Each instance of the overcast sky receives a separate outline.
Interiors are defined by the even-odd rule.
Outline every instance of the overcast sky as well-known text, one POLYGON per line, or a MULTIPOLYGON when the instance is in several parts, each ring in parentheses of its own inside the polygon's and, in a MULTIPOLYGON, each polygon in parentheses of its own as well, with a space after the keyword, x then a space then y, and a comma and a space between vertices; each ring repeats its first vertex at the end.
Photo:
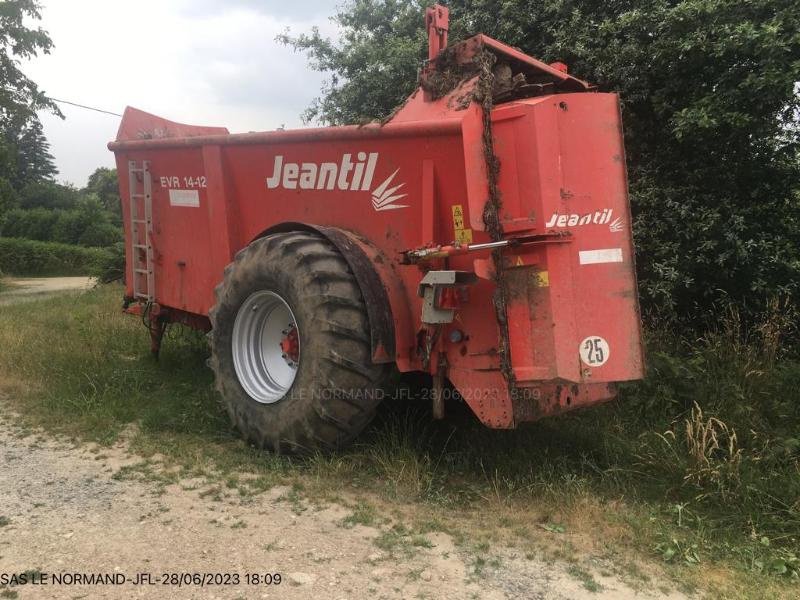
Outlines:
MULTIPOLYGON (((183 123, 227 126, 232 132, 271 130, 280 126, 301 127, 300 114, 318 94, 324 76, 308 69, 305 56, 274 42, 276 35, 289 27, 293 33, 305 32, 315 24, 328 36, 336 33, 329 18, 341 0, 225 0, 42 0, 42 27, 48 31, 55 45, 50 55, 41 55, 24 66, 24 71, 51 97, 89 105, 121 114, 126 104, 183 123)), ((97 166, 114 166, 113 157, 105 145, 115 137, 120 118, 62 105, 65 120, 43 113, 41 117, 59 172, 58 179, 82 186, 97 166)))

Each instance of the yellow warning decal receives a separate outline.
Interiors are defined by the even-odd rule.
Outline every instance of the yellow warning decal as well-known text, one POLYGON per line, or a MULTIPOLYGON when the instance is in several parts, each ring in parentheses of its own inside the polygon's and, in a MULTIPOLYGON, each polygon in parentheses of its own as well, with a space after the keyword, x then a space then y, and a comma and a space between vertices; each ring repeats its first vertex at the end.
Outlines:
POLYGON ((455 230, 461 230, 465 229, 464 224, 464 217, 463 206, 459 204, 452 206, 453 224, 455 230))
POLYGON ((525 266, 525 264, 523 261, 521 256, 517 256, 516 263, 515 261, 515 266, 525 266))
POLYGON ((538 271, 534 276, 534 284, 540 287, 549 287, 549 271, 538 271))
POLYGON ((455 241, 461 244, 470 244, 473 242, 472 229, 455 229, 455 241))
POLYGON ((453 218, 455 241, 461 244, 471 244, 473 240, 471 229, 465 227, 463 205, 457 204, 451 207, 453 218))

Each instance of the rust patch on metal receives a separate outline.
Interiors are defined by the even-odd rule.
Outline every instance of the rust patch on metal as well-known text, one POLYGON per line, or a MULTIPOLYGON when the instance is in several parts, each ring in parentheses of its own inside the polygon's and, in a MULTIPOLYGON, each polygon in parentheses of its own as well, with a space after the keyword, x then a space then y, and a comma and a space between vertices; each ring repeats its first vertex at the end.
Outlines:
MULTIPOLYGON (((496 61, 495 55, 487 51, 477 54, 474 60, 480 69, 473 95, 474 101, 481 106, 483 115, 483 151, 486 164, 489 196, 484 204, 483 218, 486 230, 493 241, 500 241, 503 237, 503 230, 499 217, 502 204, 498 183, 500 167, 500 162, 494 151, 491 118, 493 106, 493 94, 495 77, 493 68, 496 61)), ((500 357, 500 367, 509 387, 509 392, 513 395, 516 384, 511 363, 507 312, 507 287, 504 261, 501 250, 494 250, 491 255, 495 269, 495 282, 496 286, 493 296, 493 303, 500 334, 498 353, 500 357)))
POLYGON ((461 51, 458 45, 445 48, 420 72, 419 85, 429 96, 433 100, 437 100, 449 94, 467 80, 479 74, 480 66, 475 59, 465 62, 460 61, 461 51))

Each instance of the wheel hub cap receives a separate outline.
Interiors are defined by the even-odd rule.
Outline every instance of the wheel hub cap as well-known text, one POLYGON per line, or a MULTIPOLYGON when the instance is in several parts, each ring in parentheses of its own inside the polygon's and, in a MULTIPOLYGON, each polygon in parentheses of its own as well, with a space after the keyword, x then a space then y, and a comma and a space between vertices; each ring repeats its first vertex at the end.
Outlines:
POLYGON ((299 360, 299 341, 296 327, 293 323, 283 331, 284 337, 279 344, 283 353, 283 357, 287 362, 287 364, 297 363, 299 360))
POLYGON ((259 291, 250 295, 241 305, 235 319, 232 338, 232 352, 235 370, 240 383, 251 398, 262 403, 273 403, 285 396, 295 379, 300 359, 300 343, 297 322, 288 304, 276 293, 269 291, 259 291))

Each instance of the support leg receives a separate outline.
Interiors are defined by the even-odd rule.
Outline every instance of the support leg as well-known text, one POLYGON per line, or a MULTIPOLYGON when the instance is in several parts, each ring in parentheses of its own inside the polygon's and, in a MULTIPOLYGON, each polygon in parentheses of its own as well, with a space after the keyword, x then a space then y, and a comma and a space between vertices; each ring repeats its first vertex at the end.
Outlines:
POLYGON ((159 355, 164 334, 168 325, 168 321, 156 315, 150 322, 151 352, 153 356, 157 359, 159 355))
POLYGON ((447 367, 446 355, 441 352, 438 358, 436 373, 433 375, 432 390, 432 410, 434 419, 441 420, 445 418, 445 407, 443 393, 444 383, 447 367))

